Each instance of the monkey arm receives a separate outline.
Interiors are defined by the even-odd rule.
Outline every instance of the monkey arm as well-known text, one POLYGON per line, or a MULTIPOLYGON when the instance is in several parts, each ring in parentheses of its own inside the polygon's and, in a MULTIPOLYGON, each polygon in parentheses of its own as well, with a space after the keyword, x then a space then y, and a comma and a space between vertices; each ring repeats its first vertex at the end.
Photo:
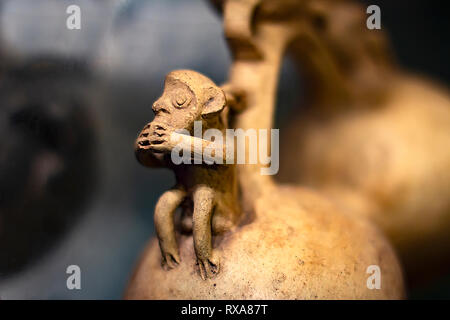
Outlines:
POLYGON ((185 152, 191 152, 191 160, 196 158, 210 161, 212 162, 216 160, 215 156, 215 150, 222 150, 222 154, 221 159, 223 164, 228 163, 232 160, 234 161, 234 144, 232 148, 228 148, 226 143, 221 144, 216 142, 212 142, 201 138, 185 135, 175 132, 171 134, 171 140, 173 144, 171 148, 177 147, 185 152), (212 158, 205 157, 204 149, 210 148, 214 151, 211 152, 212 158))

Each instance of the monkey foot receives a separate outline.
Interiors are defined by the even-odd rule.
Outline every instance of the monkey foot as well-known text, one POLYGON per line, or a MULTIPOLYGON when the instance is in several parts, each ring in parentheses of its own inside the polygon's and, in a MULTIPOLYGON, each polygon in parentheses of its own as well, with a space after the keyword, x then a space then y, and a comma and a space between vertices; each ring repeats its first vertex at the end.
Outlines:
POLYGON ((213 250, 213 252, 210 257, 206 259, 202 259, 198 258, 197 260, 197 264, 199 268, 201 279, 205 280, 208 278, 213 278, 219 271, 219 256, 213 250))
POLYGON ((179 264, 181 260, 178 253, 173 254, 171 253, 164 253, 163 256, 163 263, 162 263, 164 268, 169 270, 177 267, 179 264))

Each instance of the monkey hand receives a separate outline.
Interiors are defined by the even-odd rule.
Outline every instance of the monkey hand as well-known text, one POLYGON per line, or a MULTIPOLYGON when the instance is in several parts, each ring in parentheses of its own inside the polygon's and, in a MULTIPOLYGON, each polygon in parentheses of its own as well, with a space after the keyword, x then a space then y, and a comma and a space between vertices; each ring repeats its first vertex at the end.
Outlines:
POLYGON ((150 149, 150 140, 149 142, 150 128, 151 124, 149 123, 147 124, 146 124, 140 133, 136 141, 135 146, 135 150, 136 152, 148 150, 150 149))
POLYGON ((173 146, 171 142, 171 138, 167 126, 164 124, 156 124, 151 128, 153 129, 151 133, 148 138, 149 144, 149 149, 156 153, 171 153, 173 146))
POLYGON ((149 139, 150 131, 150 124, 147 124, 143 129, 139 135, 135 143, 135 155, 137 159, 142 165, 150 167, 160 167, 165 165, 164 163, 163 154, 158 154, 153 152, 150 148, 150 143, 149 139))

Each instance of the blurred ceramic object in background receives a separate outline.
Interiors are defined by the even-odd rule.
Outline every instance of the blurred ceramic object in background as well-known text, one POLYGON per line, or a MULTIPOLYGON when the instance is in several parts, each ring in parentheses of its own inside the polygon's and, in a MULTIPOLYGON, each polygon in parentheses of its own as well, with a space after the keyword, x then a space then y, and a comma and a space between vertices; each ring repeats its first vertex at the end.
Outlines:
POLYGON ((371 218, 387 235, 397 250, 405 267, 407 277, 412 285, 429 279, 443 271, 447 271, 450 261, 450 99, 447 89, 425 78, 412 75, 399 68, 391 59, 385 35, 382 30, 368 30, 365 26, 367 16, 362 6, 350 1, 320 1, 327 6, 317 8, 316 25, 317 45, 304 44, 292 48, 293 57, 304 73, 309 95, 303 112, 294 114, 289 127, 280 133, 290 143, 282 145, 279 181, 300 184, 318 189, 346 210, 371 218))
POLYGON ((15 273, 22 270, 28 265, 36 261, 57 244, 59 239, 71 228, 83 212, 83 208, 95 186, 96 151, 95 146, 96 135, 92 115, 89 109, 89 100, 84 86, 88 78, 82 66, 69 69, 66 61, 49 58, 44 58, 8 65, 3 74, 5 80, 0 83, 0 151, 0 274, 15 273))

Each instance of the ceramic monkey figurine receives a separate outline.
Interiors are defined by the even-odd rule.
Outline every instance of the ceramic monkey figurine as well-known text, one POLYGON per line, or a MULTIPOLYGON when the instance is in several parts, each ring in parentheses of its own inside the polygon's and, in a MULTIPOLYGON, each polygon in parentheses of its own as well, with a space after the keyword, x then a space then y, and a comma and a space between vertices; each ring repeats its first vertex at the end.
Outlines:
POLYGON ((213 128, 225 134, 228 123, 227 116, 229 112, 225 93, 208 78, 194 71, 188 70, 178 70, 167 74, 163 95, 154 103, 152 108, 155 114, 155 119, 144 127, 135 144, 136 156, 140 163, 148 167, 165 166, 174 171, 177 183, 175 187, 163 194, 156 204, 154 220, 164 264, 169 268, 175 267, 181 262, 175 235, 174 218, 175 210, 181 206, 183 210, 181 223, 184 231, 193 233, 195 251, 202 278, 210 277, 219 271, 219 255, 212 247, 212 234, 219 234, 229 230, 240 219, 240 211, 237 190, 236 167, 232 164, 225 164, 225 160, 220 164, 204 164, 200 154, 200 162, 192 164, 184 164, 174 165, 171 159, 171 152, 177 145, 170 136, 177 130, 187 130, 192 139, 202 139, 194 137, 194 121, 201 121, 203 131, 213 128))

